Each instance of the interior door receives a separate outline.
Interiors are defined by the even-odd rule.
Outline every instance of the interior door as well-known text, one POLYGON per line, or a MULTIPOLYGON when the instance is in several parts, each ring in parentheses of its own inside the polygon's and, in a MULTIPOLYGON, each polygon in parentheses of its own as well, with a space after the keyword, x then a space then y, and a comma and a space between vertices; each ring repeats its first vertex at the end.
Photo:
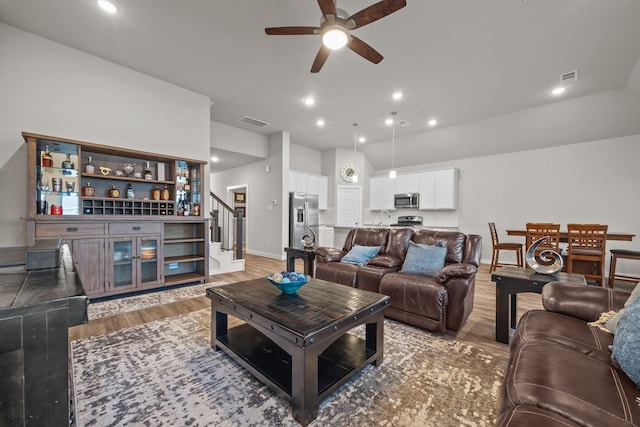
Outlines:
POLYGON ((337 205, 336 209, 337 213, 337 220, 336 222, 338 226, 353 227, 357 227, 361 225, 362 221, 362 186, 338 186, 337 191, 337 205))

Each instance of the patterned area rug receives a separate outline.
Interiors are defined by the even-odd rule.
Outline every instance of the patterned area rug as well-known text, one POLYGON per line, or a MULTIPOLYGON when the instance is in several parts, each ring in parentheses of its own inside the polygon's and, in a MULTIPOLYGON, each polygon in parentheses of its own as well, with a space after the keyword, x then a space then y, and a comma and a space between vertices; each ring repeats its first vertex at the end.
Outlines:
POLYGON ((91 320, 146 308, 200 296, 205 296, 207 288, 220 286, 227 283, 220 281, 179 287, 171 289, 158 291, 151 291, 127 297, 117 297, 90 303, 88 310, 88 314, 89 320, 91 320))
MULTIPOLYGON (((181 316, 144 324, 118 332, 72 341, 73 375, 77 400, 77 421, 79 426, 110 426, 133 425, 172 426, 299 426, 292 417, 289 404, 278 396, 220 351, 213 351, 210 346, 210 311, 206 309, 181 316)), ((508 361, 453 339, 437 337, 418 329, 385 318, 385 351, 383 363, 379 367, 369 366, 324 401, 310 426, 349 426, 366 425, 389 426, 493 426, 495 418, 495 401, 508 361)), ((365 328, 359 327, 353 331, 362 337, 365 328)))

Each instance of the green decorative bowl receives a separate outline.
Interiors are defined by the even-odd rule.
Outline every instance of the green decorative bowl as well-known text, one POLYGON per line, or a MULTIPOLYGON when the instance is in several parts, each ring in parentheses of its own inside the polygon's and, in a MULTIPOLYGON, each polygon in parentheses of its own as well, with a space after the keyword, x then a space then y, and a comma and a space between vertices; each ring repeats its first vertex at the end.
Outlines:
POLYGON ((282 293, 287 294, 295 294, 297 291, 299 289, 308 282, 308 277, 303 281, 291 281, 284 283, 281 282, 279 283, 271 279, 272 275, 268 275, 266 278, 269 282, 279 289, 282 293))

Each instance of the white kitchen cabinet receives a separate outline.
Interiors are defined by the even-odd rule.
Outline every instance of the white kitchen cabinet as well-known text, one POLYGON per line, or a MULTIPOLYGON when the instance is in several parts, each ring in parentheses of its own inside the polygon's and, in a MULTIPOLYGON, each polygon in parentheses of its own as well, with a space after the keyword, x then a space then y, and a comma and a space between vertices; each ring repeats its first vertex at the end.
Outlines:
POLYGON ((370 177, 370 209, 373 210, 394 209, 394 180, 386 176, 370 177))
POLYGON ((328 177, 319 175, 314 175, 290 171, 289 174, 289 192, 299 192, 318 196, 318 206, 320 210, 326 210, 328 207, 328 177))
POLYGON ((394 194, 419 193, 419 188, 420 174, 404 174, 402 175, 397 175, 394 180, 394 194))
POLYGON ((420 198, 419 205, 421 210, 451 210, 457 208, 457 171, 454 167, 450 169, 446 169, 421 173, 419 177, 419 188, 420 198))
POLYGON ((318 246, 323 247, 330 247, 330 248, 334 247, 334 228, 327 226, 319 226, 318 241, 318 246))

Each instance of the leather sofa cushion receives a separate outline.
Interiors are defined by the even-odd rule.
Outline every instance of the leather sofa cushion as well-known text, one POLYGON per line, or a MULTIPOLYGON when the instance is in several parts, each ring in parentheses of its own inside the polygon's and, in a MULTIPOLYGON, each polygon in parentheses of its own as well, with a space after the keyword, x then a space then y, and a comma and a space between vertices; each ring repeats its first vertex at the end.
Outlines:
POLYGON ((316 269, 315 278, 341 284, 352 287, 356 287, 356 274, 359 267, 353 264, 334 262, 327 263, 321 263, 316 265, 316 269))
POLYGON ((405 258, 408 247, 411 240, 415 233, 414 229, 410 228, 391 228, 389 231, 387 243, 384 254, 398 258, 402 261, 405 258))
POLYGON ((494 427, 529 427, 533 426, 556 427, 579 427, 579 425, 558 414, 556 414, 547 410, 532 406, 517 406, 512 408, 508 411, 500 415, 494 427))
POLYGON ((511 340, 511 349, 512 353, 527 343, 539 341, 547 344, 554 345, 592 357, 605 363, 610 362, 611 352, 608 347, 613 344, 613 335, 599 328, 592 326, 578 319, 560 314, 541 310, 530 310, 523 314, 518 323, 518 327, 511 340))
POLYGON ((381 278, 386 274, 398 271, 399 266, 387 268, 384 267, 374 266, 370 263, 364 266, 363 266, 358 269, 356 281, 357 281, 357 287, 360 289, 369 291, 379 293, 379 287, 381 278))
POLYGON ((389 306, 410 313, 430 318, 444 323, 448 301, 448 296, 446 288, 436 279, 421 275, 402 273, 388 273, 382 277, 380 284, 380 293, 390 297, 389 306))
POLYGON ((377 266, 381 267, 386 268, 400 267, 403 262, 401 258, 395 256, 385 255, 378 255, 370 260, 366 265, 373 266, 377 266))
POLYGON ((458 263, 462 262, 464 254, 465 242, 466 237, 464 233, 447 231, 437 231, 425 229, 416 232, 413 238, 413 242, 420 244, 433 245, 440 241, 444 241, 447 245, 447 252, 446 263, 458 263))
POLYGON ((386 247, 387 239, 389 230, 385 228, 354 228, 352 235, 352 239, 348 248, 347 247, 348 236, 345 242, 345 248, 348 252, 354 245, 367 246, 377 246, 381 248, 386 247))
POLYGON ((620 370, 612 365, 569 349, 553 347, 539 340, 522 345, 512 356, 512 361, 501 390, 499 414, 514 406, 523 405, 536 406, 565 416, 579 425, 597 427, 636 425, 640 417, 640 407, 637 403, 640 398, 640 391, 630 379, 620 370))

